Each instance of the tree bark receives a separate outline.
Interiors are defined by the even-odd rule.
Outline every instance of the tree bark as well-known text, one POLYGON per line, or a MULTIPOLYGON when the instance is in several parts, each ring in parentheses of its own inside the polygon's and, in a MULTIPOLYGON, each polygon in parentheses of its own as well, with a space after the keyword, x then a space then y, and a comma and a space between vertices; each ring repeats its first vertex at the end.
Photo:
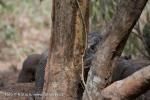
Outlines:
POLYGON ((150 66, 148 66, 136 72, 132 75, 128 77, 123 80, 122 80, 115 82, 106 88, 102 91, 102 95, 103 95, 105 99, 116 100, 132 100, 137 97, 141 94, 145 92, 150 89, 150 66))
MULTIPOLYGON (((103 89, 111 83, 111 79, 113 70, 116 64, 116 61, 117 59, 121 54, 125 44, 132 29, 136 23, 141 14, 142 11, 146 4, 148 0, 119 0, 118 4, 117 5, 117 9, 112 21, 107 24, 105 29, 102 33, 104 34, 104 38, 102 42, 102 43, 97 46, 98 50, 96 54, 95 53, 95 58, 93 59, 92 66, 89 72, 87 83, 87 87, 93 100, 103 100, 101 93, 102 89, 103 89)), ((85 92, 84 93, 83 100, 87 100, 87 96, 85 92)))
POLYGON ((43 94, 47 93, 45 94, 48 96, 43 96, 42 100, 76 100, 77 98, 77 91, 78 83, 79 81, 82 68, 82 60, 85 48, 86 33, 85 31, 89 32, 88 31, 88 23, 89 17, 88 13, 89 9, 89 0, 79 0, 81 1, 75 0, 53 0, 53 4, 52 23, 52 30, 50 40, 50 44, 48 62, 46 66, 45 73, 45 77, 44 90, 43 94))

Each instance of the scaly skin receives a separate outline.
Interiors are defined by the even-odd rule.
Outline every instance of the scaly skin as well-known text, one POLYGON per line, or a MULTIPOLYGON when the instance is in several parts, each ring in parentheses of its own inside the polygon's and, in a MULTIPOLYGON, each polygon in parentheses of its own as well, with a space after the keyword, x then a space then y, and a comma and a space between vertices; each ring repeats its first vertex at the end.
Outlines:
POLYGON ((41 56, 40 54, 31 54, 33 55, 29 55, 25 60, 23 63, 23 66, 18 78, 18 82, 22 83, 27 82, 31 82, 35 81, 35 76, 37 67, 39 63, 41 56))

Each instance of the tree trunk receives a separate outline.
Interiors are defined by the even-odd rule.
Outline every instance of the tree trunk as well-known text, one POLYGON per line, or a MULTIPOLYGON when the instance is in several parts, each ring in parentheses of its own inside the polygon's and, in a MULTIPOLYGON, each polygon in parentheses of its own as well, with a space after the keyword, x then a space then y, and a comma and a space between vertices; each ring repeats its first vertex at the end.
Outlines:
MULTIPOLYGON (((103 100, 101 93, 102 89, 103 89, 110 84, 113 70, 116 64, 116 61, 117 59, 121 54, 127 39, 132 29, 136 23, 136 22, 140 16, 142 11, 146 4, 148 0, 119 0, 118 4, 117 5, 117 9, 112 21, 107 24, 105 29, 103 32, 104 36, 105 35, 103 40, 101 44, 98 45, 98 50, 96 54, 94 55, 97 56, 93 59, 92 66, 89 72, 87 83, 87 87, 91 97, 94 100, 103 100)), ((86 93, 84 93, 83 100, 87 100, 87 96, 86 93)))
POLYGON ((43 93, 47 93, 45 94, 49 96, 43 96, 42 100, 76 100, 77 98, 77 91, 78 83, 79 81, 82 68, 82 60, 85 48, 86 34, 88 32, 89 8, 89 0, 79 0, 53 0, 53 4, 52 23, 52 28, 50 40, 50 44, 48 62, 46 66, 44 89, 43 93))

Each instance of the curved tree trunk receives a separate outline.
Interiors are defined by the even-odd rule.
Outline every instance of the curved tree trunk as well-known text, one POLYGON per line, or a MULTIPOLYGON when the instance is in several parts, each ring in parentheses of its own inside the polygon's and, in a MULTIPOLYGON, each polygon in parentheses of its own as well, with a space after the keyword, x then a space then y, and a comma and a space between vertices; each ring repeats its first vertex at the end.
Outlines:
MULTIPOLYGON (((93 59, 92 67, 91 68, 89 72, 87 83, 87 87, 90 93, 91 98, 94 100, 103 100, 102 95, 101 97, 101 92, 104 88, 110 84, 113 70, 116 64, 115 63, 117 59, 121 54, 127 39, 132 29, 136 23, 142 12, 142 11, 146 4, 148 0, 119 0, 118 4, 117 5, 117 9, 112 21, 107 24, 105 29, 103 32, 104 36, 105 35, 102 43, 98 45, 98 51, 97 51, 95 59, 93 59)), ((87 96, 86 93, 84 93, 83 100, 87 100, 87 96)))

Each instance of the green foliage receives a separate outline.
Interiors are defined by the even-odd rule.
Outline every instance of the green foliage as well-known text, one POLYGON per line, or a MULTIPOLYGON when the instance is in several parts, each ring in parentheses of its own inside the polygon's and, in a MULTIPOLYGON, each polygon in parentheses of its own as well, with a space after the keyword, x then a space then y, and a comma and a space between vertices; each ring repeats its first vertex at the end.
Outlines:
POLYGON ((139 48, 140 44, 139 42, 140 42, 136 35, 132 33, 131 33, 125 47, 123 52, 126 56, 127 55, 137 56, 138 51, 138 47, 139 49, 140 47, 139 48))
POLYGON ((18 42, 20 39, 19 34, 17 32, 16 28, 12 26, 4 21, 0 21, 2 22, 0 25, 0 35, 1 39, 5 40, 6 44, 9 45, 13 42, 18 42))
POLYGON ((2 5, 0 5, 0 13, 11 12, 13 12, 15 9, 16 8, 13 1, 10 0, 10 1, 5 2, 7 1, 3 1, 4 4, 2 5))
POLYGON ((92 26, 92 30, 96 30, 100 31, 102 25, 103 26, 108 20, 109 22, 110 18, 111 20, 114 13, 116 6, 116 0, 92 0, 91 3, 91 14, 92 26))
POLYGON ((150 37, 150 22, 148 22, 144 25, 143 32, 146 37, 150 37))

